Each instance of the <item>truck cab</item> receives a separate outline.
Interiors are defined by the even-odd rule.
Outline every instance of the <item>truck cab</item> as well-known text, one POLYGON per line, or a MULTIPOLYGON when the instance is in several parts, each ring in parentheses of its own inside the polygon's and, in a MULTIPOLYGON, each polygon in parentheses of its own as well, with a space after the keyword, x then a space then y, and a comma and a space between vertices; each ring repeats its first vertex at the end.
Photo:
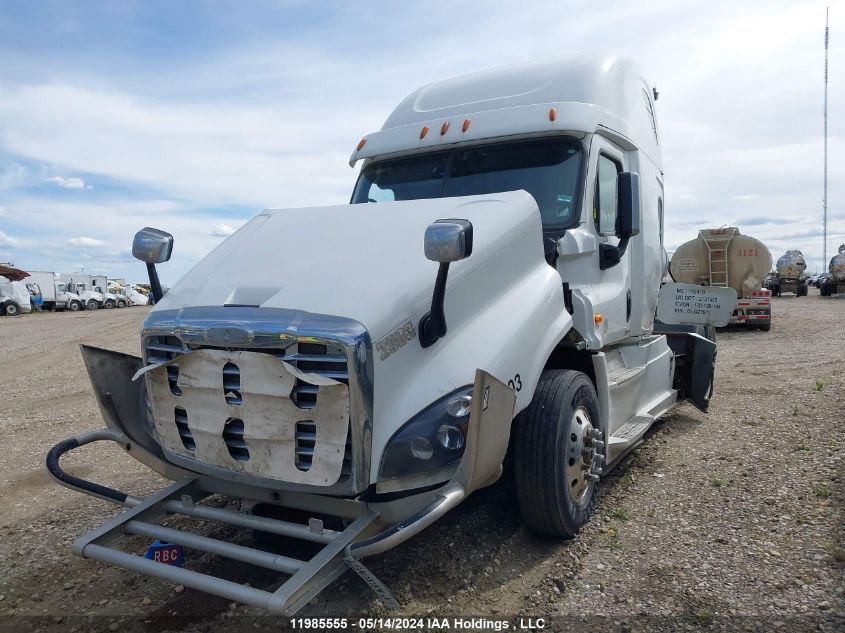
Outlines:
MULTIPOLYGON (((683 398, 705 410, 713 378, 714 343, 681 328, 662 334, 652 328, 666 259, 663 244, 663 174, 653 89, 632 62, 604 54, 518 65, 428 84, 402 100, 380 130, 362 137, 349 161, 362 164, 349 205, 263 211, 228 238, 163 295, 155 267, 171 258, 174 238, 162 230, 145 228, 136 235, 132 253, 147 264, 155 305, 141 326, 142 359, 88 347, 82 350, 108 429, 60 444, 48 455, 48 470, 66 486, 69 480, 57 464, 62 453, 97 440, 115 441, 130 455, 177 483, 144 501, 76 479, 75 489, 131 506, 123 518, 76 541, 77 553, 290 614, 346 568, 354 569, 389 603, 392 595, 360 562, 417 534, 479 488, 499 480, 507 452, 512 452, 518 501, 527 525, 537 532, 570 539, 590 519, 600 478, 639 442, 652 423, 683 398), (168 570, 106 547, 124 528, 171 543, 189 542, 175 531, 130 519, 141 514, 148 520, 171 513, 191 514, 324 543, 326 548, 305 567, 289 561, 293 576, 273 593, 168 570), (199 504, 213 492, 254 503, 250 521, 199 504), (306 514, 305 523, 278 519, 287 509, 306 514), (330 531, 327 516, 341 520, 330 531)), ((241 550, 190 538, 227 556, 248 556, 241 550)))

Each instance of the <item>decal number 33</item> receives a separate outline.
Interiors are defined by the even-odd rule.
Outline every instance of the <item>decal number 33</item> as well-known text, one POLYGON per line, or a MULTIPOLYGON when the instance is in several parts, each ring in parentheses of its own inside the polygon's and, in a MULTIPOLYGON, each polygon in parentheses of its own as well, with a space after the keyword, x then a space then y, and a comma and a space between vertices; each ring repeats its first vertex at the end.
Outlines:
POLYGON ((516 392, 521 391, 522 387, 521 375, 517 373, 514 378, 508 381, 508 386, 516 392))

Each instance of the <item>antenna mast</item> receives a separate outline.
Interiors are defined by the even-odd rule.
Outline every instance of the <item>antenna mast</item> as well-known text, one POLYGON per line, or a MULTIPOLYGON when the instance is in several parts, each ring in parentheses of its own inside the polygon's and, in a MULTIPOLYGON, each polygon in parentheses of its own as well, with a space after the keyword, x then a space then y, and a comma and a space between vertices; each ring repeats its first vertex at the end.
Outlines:
POLYGON ((828 169, 828 59, 829 37, 829 7, 826 7, 825 45, 825 59, 824 82, 824 182, 823 205, 823 260, 822 264, 823 270, 827 265, 827 191, 828 169))

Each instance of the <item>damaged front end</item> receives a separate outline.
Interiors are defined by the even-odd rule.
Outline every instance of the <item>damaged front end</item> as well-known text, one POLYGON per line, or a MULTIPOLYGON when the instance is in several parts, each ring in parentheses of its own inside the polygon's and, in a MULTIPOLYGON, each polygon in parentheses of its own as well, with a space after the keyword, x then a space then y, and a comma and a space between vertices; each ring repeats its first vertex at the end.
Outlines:
POLYGON ((82 352, 107 428, 61 442, 48 453, 47 468, 62 485, 129 507, 123 513, 75 541, 74 553, 289 616, 349 568, 357 572, 388 606, 398 606, 390 591, 361 563, 361 558, 385 551, 418 533, 460 502, 470 492, 499 478, 516 397, 511 389, 482 371, 477 371, 463 457, 454 475, 443 487, 384 503, 378 495, 369 494, 369 446, 372 429, 372 385, 367 332, 353 321, 291 311, 225 307, 225 321, 219 309, 198 308, 150 313, 142 333, 144 359, 83 345, 82 352), (65 473, 58 464, 63 453, 98 440, 110 440, 174 484, 143 500, 65 473), (251 564, 289 576, 278 588, 256 588, 120 550, 121 537, 129 533, 251 564), (307 561, 160 525, 160 521, 170 515, 186 515, 320 544, 322 548, 307 561), (297 511, 307 522, 289 521, 230 510, 202 502, 213 495, 297 511))

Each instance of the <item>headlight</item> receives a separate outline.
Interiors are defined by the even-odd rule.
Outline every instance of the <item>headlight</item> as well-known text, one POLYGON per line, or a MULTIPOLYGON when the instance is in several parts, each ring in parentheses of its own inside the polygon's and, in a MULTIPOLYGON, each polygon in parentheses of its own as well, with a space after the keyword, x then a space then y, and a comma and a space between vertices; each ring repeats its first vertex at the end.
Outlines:
POLYGON ((470 413, 472 387, 465 387, 437 401, 418 414, 397 431, 387 444, 381 460, 377 490, 381 493, 420 488, 448 481, 454 474, 463 456, 470 413))

